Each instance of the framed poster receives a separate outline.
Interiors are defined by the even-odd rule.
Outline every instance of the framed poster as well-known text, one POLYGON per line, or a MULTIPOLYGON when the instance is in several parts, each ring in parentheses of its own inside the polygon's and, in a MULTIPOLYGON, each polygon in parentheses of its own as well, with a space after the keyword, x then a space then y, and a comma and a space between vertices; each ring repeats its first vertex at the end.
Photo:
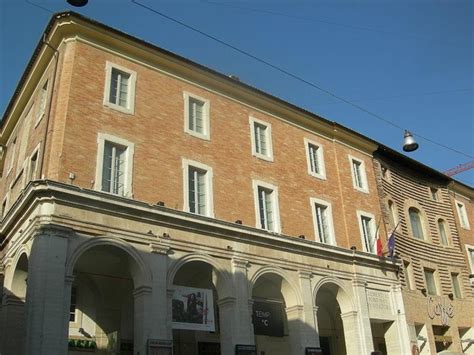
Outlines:
POLYGON ((174 291, 172 299, 172 325, 173 329, 181 329, 207 331, 215 331, 214 309, 213 298, 213 291, 209 289, 196 288, 183 286, 174 286, 174 291))

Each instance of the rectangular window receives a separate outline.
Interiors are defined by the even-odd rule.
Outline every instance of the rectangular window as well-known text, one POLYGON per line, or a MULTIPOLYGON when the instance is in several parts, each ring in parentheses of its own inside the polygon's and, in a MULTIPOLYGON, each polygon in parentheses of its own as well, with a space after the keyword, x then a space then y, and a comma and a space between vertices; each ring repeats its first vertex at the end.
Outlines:
POLYGON ((273 161, 273 155, 271 133, 271 126, 270 124, 252 117, 250 117, 251 132, 252 154, 257 157, 264 159, 264 160, 273 161))
POLYGON ((406 287, 408 289, 413 289, 413 285, 412 278, 413 272, 411 264, 407 261, 405 261, 403 262, 404 266, 404 275, 406 287))
POLYGON ((437 295, 437 290, 435 278, 435 271, 430 269, 424 269, 425 280, 426 282, 427 291, 429 295, 437 295))
POLYGON ((134 109, 135 85, 136 79, 136 73, 106 61, 106 81, 105 90, 104 105, 115 109, 125 113, 134 114, 134 109))
POLYGON ((183 166, 185 177, 184 183, 185 189, 185 211, 201 215, 213 217, 212 177, 212 168, 203 164, 189 160, 183 159, 183 166))
POLYGON ((335 240, 333 223, 332 216, 332 209, 330 204, 324 201, 315 198, 311 198, 310 200, 312 207, 313 219, 315 228, 316 240, 322 243, 333 245, 336 245, 335 240))
POLYGON ((325 173, 325 167, 323 155, 323 147, 320 145, 305 138, 304 140, 305 144, 306 153, 308 169, 308 174, 318 178, 324 179, 326 178, 325 173))
POLYGON ((446 225, 444 221, 440 219, 438 221, 438 227, 440 236, 440 240, 441 244, 446 245, 448 245, 448 239, 446 231, 446 225))
POLYGON ((31 156, 28 171, 28 177, 27 181, 36 180, 38 161, 38 151, 37 151, 31 156))
POLYGON ((358 159, 351 156, 349 156, 349 160, 350 160, 353 183, 354 188, 360 191, 364 192, 368 192, 368 187, 365 167, 365 163, 361 160, 358 159))
POLYGON ((431 199, 434 201, 438 201, 438 189, 433 187, 431 187, 430 190, 431 199))
POLYGON ((187 92, 183 92, 185 107, 184 106, 185 117, 185 132, 199 138, 210 140, 209 127, 209 108, 210 104, 209 100, 204 99, 197 96, 187 92))
POLYGON ((470 229, 470 227, 467 215, 466 209, 464 203, 462 203, 458 201, 456 201, 456 206, 460 222, 462 228, 466 229, 470 229))
POLYGON ((96 189, 105 192, 127 197, 131 197, 132 193, 132 176, 134 148, 134 144, 123 139, 106 134, 99 133, 98 138, 98 161, 96 175, 96 189))
POLYGON ((255 201, 257 221, 256 227, 275 232, 280 232, 279 214, 278 205, 278 192, 276 187, 272 185, 254 180, 253 183, 255 197, 255 201))
POLYGON ((452 284, 453 290, 453 294, 455 298, 461 298, 461 291, 459 279, 459 274, 457 273, 451 273, 452 284))
POLYGON ((15 160, 17 144, 17 138, 15 137, 12 142, 9 149, 10 153, 9 152, 8 164, 7 175, 11 172, 15 160))
POLYGON ((364 251, 371 253, 376 253, 376 247, 375 243, 376 239, 376 231, 374 219, 374 215, 367 213, 358 211, 357 214, 358 214, 360 231, 364 249, 364 251))
POLYGON ((467 247, 468 258, 470 265, 471 269, 471 273, 474 274, 474 247, 467 247))
POLYGON ((34 125, 37 125, 44 115, 46 110, 47 103, 48 85, 48 81, 46 81, 42 87, 39 96, 39 103, 37 111, 36 120, 36 124, 34 125))

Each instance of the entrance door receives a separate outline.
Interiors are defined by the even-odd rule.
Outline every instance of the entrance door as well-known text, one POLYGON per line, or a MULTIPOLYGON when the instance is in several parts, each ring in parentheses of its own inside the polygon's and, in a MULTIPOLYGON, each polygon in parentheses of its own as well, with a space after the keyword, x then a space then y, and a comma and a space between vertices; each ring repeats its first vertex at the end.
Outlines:
POLYGON ((320 346, 323 355, 330 355, 330 338, 328 337, 320 337, 320 346))
POLYGON ((198 355, 221 355, 220 344, 221 343, 198 342, 198 355))

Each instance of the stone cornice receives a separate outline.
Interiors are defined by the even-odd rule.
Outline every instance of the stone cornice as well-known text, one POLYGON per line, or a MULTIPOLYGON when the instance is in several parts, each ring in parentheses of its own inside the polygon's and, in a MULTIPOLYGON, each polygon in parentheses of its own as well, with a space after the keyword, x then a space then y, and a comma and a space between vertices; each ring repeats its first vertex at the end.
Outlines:
MULTIPOLYGON (((111 195, 96 191, 83 189, 71 185, 45 180, 30 183, 21 197, 8 213, 12 218, 7 218, 0 228, 0 237, 6 238, 2 243, 2 249, 11 237, 10 231, 15 222, 14 216, 21 216, 28 218, 24 214, 38 204, 53 204, 57 208, 62 205, 128 219, 129 218, 150 224, 154 224, 169 228, 175 228, 245 243, 250 243, 271 249, 276 249, 311 257, 319 257, 339 262, 350 263, 395 272, 398 267, 386 260, 381 260, 376 256, 337 247, 326 245, 280 234, 271 233, 255 228, 184 212, 160 206, 153 206, 143 202, 111 195)), ((150 245, 144 234, 137 233, 136 238, 143 237, 143 243, 150 245)), ((54 210, 50 213, 54 215, 54 210)))

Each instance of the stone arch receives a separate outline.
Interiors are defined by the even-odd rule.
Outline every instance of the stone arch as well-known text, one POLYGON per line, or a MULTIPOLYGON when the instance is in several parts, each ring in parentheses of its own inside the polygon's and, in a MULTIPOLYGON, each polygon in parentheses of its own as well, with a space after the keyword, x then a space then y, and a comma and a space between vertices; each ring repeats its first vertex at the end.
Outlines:
POLYGON ((69 256, 66 263, 66 277, 72 277, 76 263, 85 252, 95 247, 102 246, 108 246, 115 247, 125 252, 131 262, 130 265, 130 269, 134 282, 134 286, 136 289, 142 286, 152 287, 152 276, 151 271, 146 263, 135 248, 130 244, 120 238, 106 237, 94 237, 85 241, 75 248, 75 249, 69 256))
POLYGON ((184 256, 174 261, 169 268, 167 277, 168 283, 168 289, 172 289, 174 279, 180 268, 187 264, 191 262, 202 262, 209 265, 213 267, 218 277, 215 286, 220 298, 223 298, 235 295, 234 288, 229 272, 225 268, 220 262, 213 258, 209 255, 202 253, 192 253, 184 256))
POLYGON ((11 262, 10 267, 6 270, 4 283, 4 287, 10 289, 11 289, 15 272, 17 268, 19 260, 24 255, 29 263, 30 257, 30 250, 26 244, 23 244, 16 252, 14 255, 13 259, 11 262))
POLYGON ((283 281, 281 291, 286 303, 286 308, 298 305, 303 305, 302 296, 298 285, 286 271, 281 268, 274 266, 263 266, 254 273, 250 279, 249 290, 250 296, 256 283, 259 278, 265 275, 271 274, 276 275, 281 277, 283 281))
POLYGON ((353 311, 356 311, 356 307, 350 292, 348 291, 343 282, 339 279, 332 277, 326 276, 319 280, 314 287, 313 292, 313 306, 316 306, 316 300, 318 293, 321 289, 325 287, 332 286, 337 288, 336 290, 332 290, 337 292, 334 296, 339 304, 342 314, 353 311))

